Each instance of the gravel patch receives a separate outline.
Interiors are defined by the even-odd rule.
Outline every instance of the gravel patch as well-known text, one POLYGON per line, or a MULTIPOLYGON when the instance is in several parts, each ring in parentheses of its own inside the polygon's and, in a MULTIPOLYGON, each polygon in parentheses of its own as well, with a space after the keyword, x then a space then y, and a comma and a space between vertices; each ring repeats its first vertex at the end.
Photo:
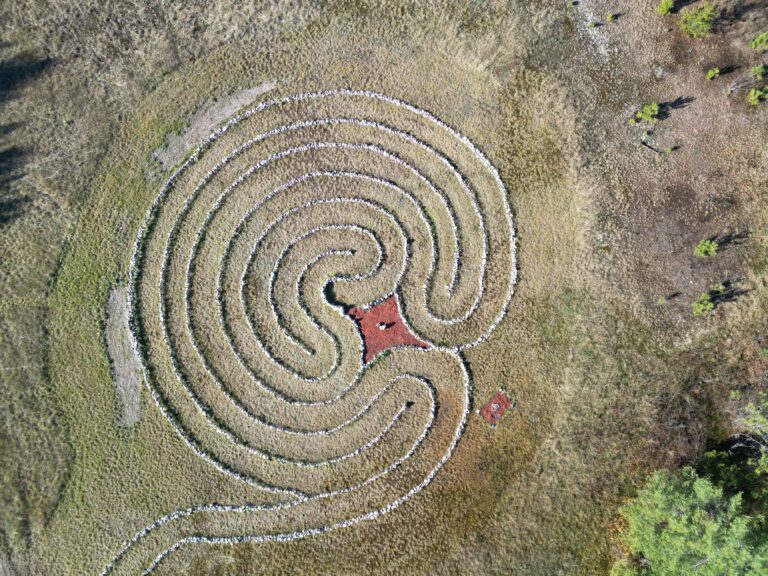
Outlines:
POLYGON ((277 84, 272 81, 267 81, 257 86, 242 90, 217 100, 210 100, 199 109, 191 119, 187 127, 179 134, 172 133, 167 135, 165 144, 152 153, 152 157, 159 162, 165 170, 169 170, 178 164, 184 157, 186 153, 207 136, 217 126, 232 116, 239 110, 252 102, 261 95, 274 89, 277 84))
POLYGON ((108 353, 111 363, 119 414, 119 422, 121 426, 128 428, 133 426, 141 417, 140 403, 141 391, 140 365, 131 347, 129 332, 129 310, 127 294, 127 287, 115 287, 110 292, 107 307, 106 338, 108 353))

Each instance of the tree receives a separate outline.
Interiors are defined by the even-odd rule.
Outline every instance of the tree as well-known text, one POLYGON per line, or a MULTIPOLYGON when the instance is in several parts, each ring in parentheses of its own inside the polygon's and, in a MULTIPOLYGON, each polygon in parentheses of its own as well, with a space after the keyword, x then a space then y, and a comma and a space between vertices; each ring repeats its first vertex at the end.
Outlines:
POLYGON ((768 32, 763 32, 757 35, 756 35, 754 39, 749 42, 749 47, 760 52, 764 52, 768 51, 768 32))
POLYGON ((768 544, 764 532, 764 518, 758 515, 752 516, 743 512, 741 494, 728 496, 707 478, 700 477, 691 467, 676 472, 664 471, 653 474, 634 500, 620 510, 621 514, 627 522, 627 527, 619 536, 629 552, 629 557, 617 562, 611 576, 720 576, 724 575, 755 576, 768 574, 768 544))
POLYGON ((759 105, 762 101, 768 98, 768 85, 762 89, 752 88, 746 97, 750 105, 755 106, 759 105))
POLYGON ((657 13, 664 16, 671 14, 674 8, 674 0, 660 0, 660 1, 656 9, 657 13))
POLYGON ((660 105, 655 102, 644 105, 636 114, 636 117, 641 120, 644 120, 648 122, 654 123, 658 121, 658 116, 660 112, 660 105))
POLYGON ((715 67, 708 70, 706 76, 708 80, 712 80, 716 78, 720 75, 721 72, 719 68, 715 67))
POLYGON ((766 70, 765 66, 761 64, 750 67, 750 77, 754 80, 758 82, 763 80, 765 76, 766 70))
POLYGON ((706 292, 705 293, 701 293, 698 299, 692 303, 692 309, 693 315, 697 317, 702 316, 714 310, 715 305, 712 301, 712 297, 710 293, 706 292))
POLYGON ((683 31, 689 36, 695 38, 703 38, 707 36, 711 33, 715 21, 720 15, 719 11, 711 4, 706 3, 700 7, 684 9, 681 13, 680 26, 683 31))
POLYGON ((702 239, 694 248, 694 255, 701 258, 706 258, 714 256, 717 252, 719 248, 718 243, 714 240, 706 239, 702 239))

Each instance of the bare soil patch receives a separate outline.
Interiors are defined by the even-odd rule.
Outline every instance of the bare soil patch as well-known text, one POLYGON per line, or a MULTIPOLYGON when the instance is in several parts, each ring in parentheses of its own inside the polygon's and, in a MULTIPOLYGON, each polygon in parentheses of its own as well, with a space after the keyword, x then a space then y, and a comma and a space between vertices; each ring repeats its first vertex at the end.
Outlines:
POLYGON ((129 330, 129 305, 126 287, 115 287, 110 291, 107 303, 107 314, 105 332, 107 348, 111 363, 119 416, 120 425, 129 428, 135 425, 141 419, 141 367, 131 345, 129 330))

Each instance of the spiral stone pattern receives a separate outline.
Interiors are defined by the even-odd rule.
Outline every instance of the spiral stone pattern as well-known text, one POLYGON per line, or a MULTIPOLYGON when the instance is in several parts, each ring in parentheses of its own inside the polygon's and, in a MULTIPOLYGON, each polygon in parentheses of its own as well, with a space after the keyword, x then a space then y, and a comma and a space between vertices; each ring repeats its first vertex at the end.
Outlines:
POLYGON ((430 113, 405 102, 376 92, 340 89, 289 96, 260 103, 212 133, 176 171, 157 196, 137 236, 130 276, 132 338, 154 400, 192 452, 224 473, 264 493, 265 505, 203 505, 170 513, 134 535, 102 572, 150 573, 173 551, 187 544, 286 541, 368 521, 391 510, 426 487, 454 451, 469 415, 471 385, 462 350, 485 341, 506 313, 516 279, 514 230, 506 189, 493 165, 474 144, 430 113), (393 347, 364 363, 364 341, 348 310, 375 305, 394 295, 407 328, 429 348, 393 347), (183 524, 205 517, 207 533, 183 524))

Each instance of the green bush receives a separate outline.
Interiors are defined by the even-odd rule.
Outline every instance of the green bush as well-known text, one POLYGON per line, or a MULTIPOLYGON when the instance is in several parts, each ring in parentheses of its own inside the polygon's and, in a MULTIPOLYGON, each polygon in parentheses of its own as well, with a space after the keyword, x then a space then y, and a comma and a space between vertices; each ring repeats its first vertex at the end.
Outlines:
POLYGON ((753 80, 757 81, 761 81, 765 78, 766 69, 764 65, 760 64, 750 68, 750 76, 753 80))
POLYGON ((656 9, 657 13, 664 16, 671 14, 674 8, 675 3, 674 0, 660 0, 660 1, 656 9))
POLYGON ((705 258, 714 256, 717 252, 719 247, 718 243, 714 240, 704 239, 699 242, 694 248, 694 255, 701 258, 705 258))
POLYGON ((706 3, 700 7, 684 9, 681 13, 680 26, 683 31, 689 36, 695 38, 702 38, 708 36, 712 31, 715 20, 719 17, 720 13, 713 5, 706 3))
POLYGON ((708 80, 712 80, 716 78, 720 75, 720 69, 716 67, 715 68, 709 69, 706 76, 708 80))
POLYGON ((747 99, 750 105, 757 106, 764 100, 768 98, 768 85, 762 89, 752 88, 748 94, 747 99))
POLYGON ((676 472, 662 471, 652 475, 633 501, 620 510, 628 526, 620 535, 631 556, 618 562, 611 572, 611 576, 721 576, 725 575, 758 576, 768 574, 768 540, 764 537, 762 517, 746 514, 743 509, 741 493, 727 497, 722 489, 707 478, 702 478, 690 467, 676 472))
POLYGON ((755 37, 749 44, 750 48, 757 50, 760 52, 764 52, 768 51, 768 32, 762 32, 755 37))
POLYGON ((715 306, 710 293, 701 293, 698 299, 692 303, 692 311, 694 316, 699 317, 704 315, 714 310, 715 306))
POLYGON ((636 117, 641 120, 654 123, 657 122, 660 111, 660 105, 655 102, 644 105, 636 114, 636 117))

